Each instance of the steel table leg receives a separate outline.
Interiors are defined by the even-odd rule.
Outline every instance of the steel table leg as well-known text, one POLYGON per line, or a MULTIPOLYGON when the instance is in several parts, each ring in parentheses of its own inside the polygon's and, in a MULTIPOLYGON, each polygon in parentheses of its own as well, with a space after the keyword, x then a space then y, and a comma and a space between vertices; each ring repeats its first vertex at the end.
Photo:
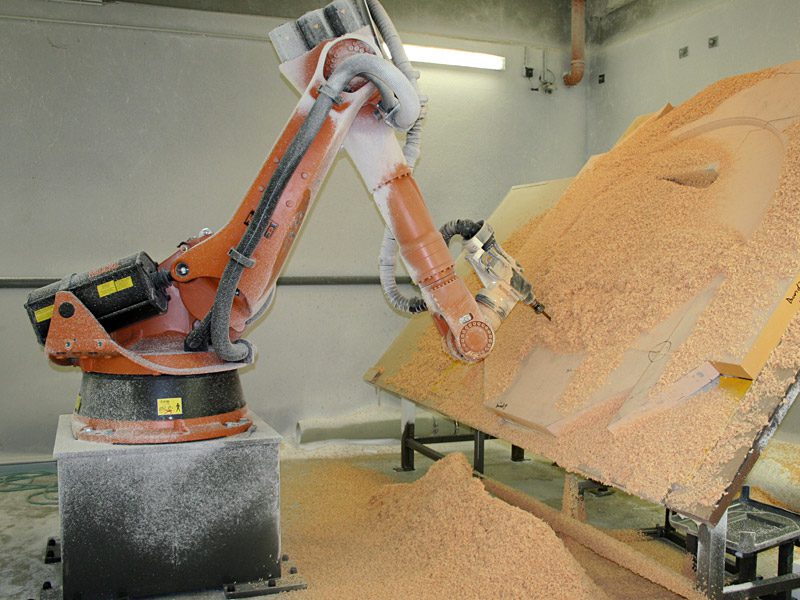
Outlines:
POLYGON ((698 530, 697 565, 697 579, 700 590, 711 600, 721 600, 723 595, 725 568, 727 526, 727 511, 716 526, 700 523, 698 530))
POLYGON ((753 581, 757 578, 757 553, 736 558, 736 564, 738 573, 737 580, 738 583, 743 583, 753 581))
POLYGON ((402 397, 400 401, 401 409, 401 465, 398 471, 411 471, 415 470, 414 458, 414 449, 407 444, 407 439, 413 439, 415 435, 415 423, 416 405, 412 402, 402 397))
POLYGON ((512 444, 511 451, 511 462, 521 462, 525 460, 525 452, 524 448, 512 444))
POLYGON ((482 474, 484 473, 485 444, 486 434, 475 429, 474 440, 474 457, 473 466, 474 470, 482 474))
POLYGON ((414 438, 415 432, 415 425, 412 421, 408 423, 406 423, 401 437, 401 465, 398 471, 411 471, 415 470, 415 458, 414 449, 408 442, 414 438))
MULTIPOLYGON (((779 546, 778 569, 778 576, 790 574, 793 570, 793 558, 794 542, 788 542, 779 546)), ((774 595, 775 600, 791 600, 792 594, 791 590, 783 591, 774 595)))

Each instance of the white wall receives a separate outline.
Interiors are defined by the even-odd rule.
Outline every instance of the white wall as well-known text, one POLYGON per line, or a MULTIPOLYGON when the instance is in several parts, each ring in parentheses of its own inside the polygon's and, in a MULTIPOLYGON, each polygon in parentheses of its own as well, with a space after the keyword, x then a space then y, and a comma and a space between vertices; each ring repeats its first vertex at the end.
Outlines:
MULTIPOLYGON (((800 37, 797 33, 800 22, 800 3, 795 0, 700 0, 692 2, 674 2, 680 6, 680 12, 664 10, 650 18, 642 18, 630 23, 623 23, 627 28, 602 45, 591 47, 587 102, 587 150, 589 155, 607 150, 637 115, 654 111, 668 102, 678 104, 721 78, 800 59, 800 37), (719 36, 719 48, 709 49, 707 39, 712 36, 719 36), (678 59, 678 48, 689 45, 689 57, 678 59), (599 85, 597 76, 605 73, 605 83, 599 85)), ((624 8, 636 17, 637 4, 624 8)))
MULTIPOLYGON (((265 34, 282 20, 117 3, 97 7, 35 0, 0 0, 0 277, 58 277, 97 266, 142 249, 158 260, 171 253, 177 243, 205 226, 217 228, 232 214, 295 104, 296 94, 278 75, 277 60, 265 34)), ((498 73, 422 66, 422 85, 432 101, 418 177, 437 223, 460 216, 479 218, 490 213, 511 185, 574 174, 584 157, 585 103, 583 87, 546 96, 531 92, 521 74, 523 46, 459 40, 443 20, 444 39, 409 35, 409 40, 490 51, 508 56, 508 71, 498 73)), ((385 305, 377 286, 349 287, 281 288, 273 312, 250 336, 260 349, 258 364, 243 376, 251 407, 283 433, 291 431, 298 418, 340 414, 376 401, 376 392, 360 379, 406 322, 385 305)), ((70 411, 79 380, 49 366, 35 341, 22 308, 25 290, 0 290, 0 453, 48 453, 59 413, 70 411)), ((382 223, 355 171, 345 158, 336 162, 285 274, 374 275, 382 223)), ((549 50, 553 71, 564 71, 569 57, 559 49, 549 50)), ((535 30, 528 45, 538 45, 535 30)))

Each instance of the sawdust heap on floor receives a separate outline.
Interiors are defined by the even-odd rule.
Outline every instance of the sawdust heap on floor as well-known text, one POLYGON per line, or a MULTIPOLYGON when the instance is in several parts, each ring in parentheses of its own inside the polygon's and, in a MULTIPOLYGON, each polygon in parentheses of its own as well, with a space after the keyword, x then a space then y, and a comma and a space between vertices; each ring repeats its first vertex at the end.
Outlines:
POLYGON ((785 389, 785 376, 774 375, 777 359, 796 369, 798 344, 785 336, 783 360, 775 357, 744 400, 720 389, 696 395, 691 401, 667 414, 655 414, 638 422, 636 427, 611 435, 606 428, 625 398, 609 402, 585 414, 557 439, 504 421, 483 407, 483 401, 499 397, 514 379, 524 359, 537 344, 556 352, 587 354, 557 405, 565 413, 575 414, 602 385, 635 340, 705 288, 717 276, 724 275, 723 291, 701 316, 692 335, 670 359, 661 382, 672 381, 721 351, 735 353, 752 335, 753 311, 765 307, 777 280, 800 272, 800 124, 783 132, 789 143, 777 191, 756 231, 748 238, 719 220, 713 186, 681 185, 675 181, 713 164, 723 173, 733 160, 723 145, 701 138, 677 139, 671 134, 712 111, 733 95, 782 71, 778 67, 719 81, 682 105, 640 127, 621 144, 593 161, 568 189, 555 208, 518 229, 505 244, 532 277, 536 293, 555 315, 552 324, 524 310, 513 311, 499 332, 492 359, 471 367, 455 363, 443 353, 435 328, 429 327, 407 362, 383 380, 388 387, 459 420, 556 460, 560 464, 657 502, 679 492, 685 505, 714 505, 730 482, 720 479, 719 470, 753 442, 754 430, 765 424, 760 399, 781 396, 785 389))
MULTIPOLYGON (((582 599, 601 599, 608 598, 591 580, 548 525, 534 516, 490 496, 480 481, 472 477, 472 470, 463 454, 453 454, 433 465, 425 476, 415 483, 387 485, 370 498, 365 497, 358 480, 372 475, 354 470, 347 472, 348 490, 314 490, 314 494, 323 499, 324 506, 314 507, 285 506, 285 548, 302 547, 304 555, 296 557, 309 584, 308 591, 295 593, 292 598, 313 598, 317 600, 349 598, 384 600, 400 598, 431 599, 459 598, 582 599), (308 547, 312 539, 295 539, 300 528, 314 535, 313 547, 308 547), (337 526, 331 528, 330 515, 337 515, 337 526)), ((337 486, 342 479, 325 477, 337 486)))
MULTIPOLYGON (((419 545, 421 532, 441 531, 442 535, 426 539, 426 547, 409 566, 410 573, 423 580, 438 577, 441 564, 459 575, 459 598, 483 598, 489 589, 499 597, 538 598, 597 598, 600 593, 547 524, 528 513, 490 496, 480 481, 472 476, 472 469, 463 454, 454 454, 433 465, 425 476, 415 484, 400 484, 386 487, 372 499, 371 506, 377 511, 376 520, 387 543, 392 540, 410 553, 419 545), (467 551, 454 552, 456 547, 467 551)), ((439 586, 438 592, 431 589, 431 597, 444 598, 453 588, 451 582, 439 586)))

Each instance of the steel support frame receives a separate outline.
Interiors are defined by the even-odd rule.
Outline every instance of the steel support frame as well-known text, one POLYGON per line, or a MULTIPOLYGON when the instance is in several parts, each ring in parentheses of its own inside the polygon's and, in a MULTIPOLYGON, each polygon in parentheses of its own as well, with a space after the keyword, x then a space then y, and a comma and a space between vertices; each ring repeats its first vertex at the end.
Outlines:
POLYGON ((699 589, 711 600, 722 600, 725 583, 725 569, 727 534, 727 510, 716 525, 702 523, 698 525, 697 548, 697 581, 699 589))
MULTIPOLYGON (((473 469, 483 475, 485 468, 485 440, 497 438, 475 429, 472 433, 432 436, 417 438, 415 434, 415 416, 416 404, 406 399, 401 399, 401 466, 396 470, 401 471, 415 471, 415 451, 434 461, 442 459, 446 456, 427 445, 432 444, 473 441, 473 469)), ((511 461, 520 462, 525 460, 524 449, 512 444, 511 453, 511 461)))
MULTIPOLYGON (((760 598, 771 600, 791 600, 791 590, 800 588, 800 573, 792 573, 795 539, 779 544, 778 576, 761 579, 756 579, 757 553, 736 557, 737 583, 725 585, 725 573, 729 570, 726 557, 727 511, 716 525, 701 523, 698 530, 696 554, 696 567, 698 587, 710 600, 740 600, 760 598)), ((691 545, 687 538, 687 547, 691 545)))
MULTIPOLYGON (((761 551, 749 554, 741 554, 733 553, 735 561, 723 554, 724 571, 720 571, 723 581, 726 572, 735 576, 733 583, 723 586, 720 594, 718 582, 721 577, 716 575, 712 578, 709 569, 713 559, 719 566, 719 557, 712 559, 709 554, 711 547, 708 543, 704 546, 700 543, 699 535, 682 535, 670 522, 671 509, 665 509, 665 525, 640 531, 653 537, 667 540, 687 550, 693 557, 693 561, 699 585, 703 586, 703 582, 714 582, 713 586, 706 585, 701 588, 710 598, 721 598, 725 600, 733 600, 759 598, 766 600, 791 600, 791 590, 800 588, 800 573, 793 574, 794 549, 795 545, 800 545, 800 540, 788 540, 778 545, 778 565, 776 577, 757 579, 757 558, 761 551), (704 573, 701 579, 701 567, 704 573)), ((706 531, 705 536, 708 541, 717 531, 701 525, 706 531)))
MULTIPOLYGON (((640 529, 639 531, 644 534, 653 538, 666 540, 675 545, 685 549, 688 553, 692 555, 692 565, 695 572, 697 570, 698 536, 691 534, 683 534, 673 526, 670 520, 671 509, 665 507, 665 516, 664 525, 658 525, 652 528, 640 529)), ((726 558, 725 568, 727 572, 733 574, 739 574, 741 568, 747 569, 748 565, 745 561, 741 561, 738 556, 735 561, 726 558)), ((742 580, 741 575, 737 581, 742 580)))
POLYGON ((690 551, 696 556, 696 545, 690 548, 688 539, 675 528, 670 521, 671 510, 665 507, 665 518, 663 526, 657 524, 656 527, 639 530, 644 534, 656 538, 665 539, 676 545, 683 547, 690 551))
POLYGON ((791 540, 779 545, 777 576, 758 580, 756 578, 756 555, 745 556, 741 559, 737 556, 737 565, 744 563, 737 583, 726 586, 723 591, 723 599, 728 600, 736 600, 750 598, 764 598, 770 600, 791 600, 792 590, 800 587, 800 574, 793 573, 793 560, 795 541, 791 540))

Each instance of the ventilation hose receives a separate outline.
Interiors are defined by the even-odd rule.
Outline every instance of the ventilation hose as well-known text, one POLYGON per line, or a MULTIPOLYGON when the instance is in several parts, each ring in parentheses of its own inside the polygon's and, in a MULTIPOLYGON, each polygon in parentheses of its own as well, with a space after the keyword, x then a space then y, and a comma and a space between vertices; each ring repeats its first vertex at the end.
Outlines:
POLYGON ((379 0, 366 0, 366 4, 380 34, 389 50, 393 63, 411 83, 417 95, 417 101, 420 106, 419 116, 407 133, 403 153, 409 166, 413 169, 416 163, 420 153, 422 122, 426 115, 428 98, 421 95, 418 84, 419 72, 414 69, 406 54, 400 37, 391 19, 379 0))
POLYGON ((449 245, 449 243, 453 236, 458 235, 462 237, 462 239, 467 240, 475 236, 480 230, 485 222, 481 221, 476 222, 465 219, 459 219, 448 222, 439 229, 444 239, 445 243, 449 245))
MULTIPOLYGON (((388 226, 384 231, 384 236, 381 249, 379 269, 380 281, 385 295, 393 307, 399 311, 414 314, 426 311, 427 307, 425 300, 417 296, 407 297, 399 291, 395 273, 395 258, 397 254, 397 242, 388 226)), ((448 245, 454 235, 459 235, 466 241, 478 233, 483 225, 483 221, 476 222, 464 219, 447 222, 440 230, 444 240, 448 245)))
POLYGON ((396 276, 396 261, 398 245, 390 228, 385 227, 379 261, 379 272, 380 282, 385 296, 389 302, 396 310, 407 313, 414 314, 426 311, 427 307, 425 300, 418 296, 407 297, 399 291, 396 276))
POLYGON ((229 253, 231 257, 223 272, 212 307, 201 323, 186 338, 185 345, 188 350, 197 350, 207 346, 209 336, 216 355, 225 361, 234 362, 249 360, 252 356, 252 345, 243 339, 232 342, 230 338, 230 323, 233 304, 239 282, 244 269, 254 264, 252 255, 261 240, 288 183, 324 124, 335 100, 355 76, 363 76, 372 81, 380 81, 379 90, 391 90, 396 97, 386 101, 395 103, 385 119, 390 126, 406 131, 416 122, 419 112, 416 92, 404 75, 395 67, 378 56, 362 54, 348 58, 337 67, 319 93, 306 118, 281 159, 239 243, 229 253))
MULTIPOLYGON (((420 94, 418 83, 419 74, 408 59, 399 35, 387 12, 378 0, 365 0, 380 35, 388 47, 394 64, 406 77, 411 83, 417 95, 420 108, 419 116, 407 134, 402 151, 408 165, 413 170, 420 154, 422 125, 427 113, 428 98, 420 94)), ((384 230, 379 259, 379 274, 383 293, 393 308, 400 311, 413 314, 427 310, 425 300, 418 296, 407 297, 400 292, 396 279, 396 265, 399 247, 391 229, 387 226, 384 230)))

